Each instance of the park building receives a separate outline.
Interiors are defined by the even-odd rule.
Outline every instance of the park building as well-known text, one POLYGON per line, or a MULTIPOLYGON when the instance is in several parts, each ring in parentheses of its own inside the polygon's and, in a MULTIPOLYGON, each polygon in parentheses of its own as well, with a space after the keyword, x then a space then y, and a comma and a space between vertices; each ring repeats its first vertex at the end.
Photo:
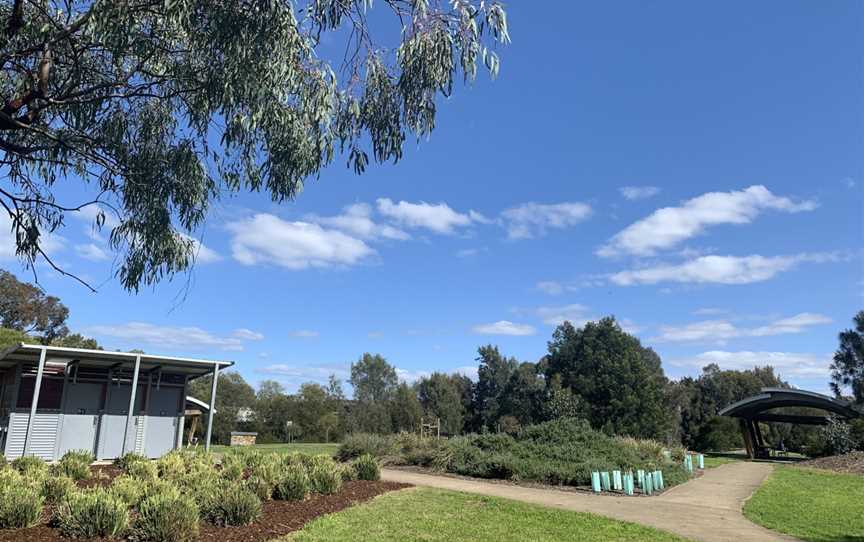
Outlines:
POLYGON ((210 396, 203 400, 186 395, 189 381, 208 375, 218 376, 219 371, 231 366, 233 362, 26 344, 17 344, 0 352, 0 451, 9 460, 29 454, 47 460, 56 460, 69 450, 89 450, 100 460, 117 458, 130 451, 154 458, 183 446, 187 413, 207 413, 205 446, 209 450, 218 378, 214 378, 210 396))

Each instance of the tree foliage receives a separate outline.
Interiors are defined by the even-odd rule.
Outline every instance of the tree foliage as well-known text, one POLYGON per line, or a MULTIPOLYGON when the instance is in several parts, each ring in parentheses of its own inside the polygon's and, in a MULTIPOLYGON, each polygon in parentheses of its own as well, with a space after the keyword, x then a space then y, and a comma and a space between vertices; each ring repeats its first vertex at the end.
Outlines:
POLYGON ((68 334, 66 323, 69 313, 68 308, 60 302, 59 298, 45 294, 43 290, 31 284, 20 281, 11 273, 0 269, 0 327, 18 330, 28 334, 37 335, 43 343, 47 344, 68 334))
POLYGON ((559 377, 562 386, 570 389, 584 404, 588 421, 595 427, 609 433, 652 438, 665 434, 670 423, 663 390, 666 383, 659 356, 649 348, 642 347, 639 340, 623 331, 611 316, 596 322, 589 322, 582 328, 576 329, 567 321, 556 329, 548 348, 546 378, 559 377))
POLYGON ((458 375, 450 375, 439 372, 435 372, 430 375, 419 380, 416 386, 416 393, 425 416, 440 419, 442 434, 455 435, 462 433, 466 414, 462 398, 463 391, 458 375))
POLYGON ((118 276, 124 287, 134 290, 188 268, 194 261, 196 243, 188 236, 200 228, 212 203, 221 194, 245 190, 265 192, 276 202, 296 197, 305 182, 341 154, 358 174, 364 171, 372 158, 377 162, 398 161, 407 135, 426 136, 435 128, 438 96, 449 96, 460 73, 467 82, 475 78, 479 63, 497 75, 499 63, 494 47, 509 42, 506 14, 499 2, 483 0, 383 0, 309 0, 297 6, 288 0, 61 0, 0 2, 0 88, 4 101, 0 116, 0 149, 7 182, 0 190, 0 209, 8 215, 20 258, 32 265, 39 257, 56 267, 44 249, 44 236, 62 226, 65 214, 93 206, 95 228, 110 227, 110 246, 119 256, 118 276), (73 202, 57 201, 55 186, 64 180, 85 183, 93 197, 73 202), (398 44, 378 39, 382 35, 399 35, 398 44), (333 41, 345 46, 334 52, 333 41))
POLYGON ((476 360, 479 364, 478 371, 478 379, 474 395, 474 411, 477 429, 492 428, 502 415, 501 409, 504 396, 507 386, 518 365, 518 361, 514 358, 507 358, 501 354, 497 346, 487 345, 479 348, 476 360))
POLYGON ((859 311, 853 319, 855 325, 854 329, 847 329, 839 334, 840 346, 834 355, 831 367, 831 387, 835 394, 840 398, 843 394, 844 389, 849 388, 856 403, 864 404, 864 311, 859 311))
POLYGON ((360 402, 383 402, 391 397, 398 383, 397 375, 394 367, 389 364, 384 357, 379 354, 365 353, 356 363, 352 363, 350 382, 354 389, 354 399, 360 402))

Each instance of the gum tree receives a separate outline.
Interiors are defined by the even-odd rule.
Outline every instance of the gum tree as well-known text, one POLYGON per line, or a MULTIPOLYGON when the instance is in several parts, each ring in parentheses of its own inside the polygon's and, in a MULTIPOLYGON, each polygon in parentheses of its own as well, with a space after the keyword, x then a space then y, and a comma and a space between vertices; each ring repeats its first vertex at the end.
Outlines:
POLYGON ((498 2, 483 0, 309 0, 296 4, 286 0, 0 0, 0 147, 3 177, 0 187, 0 212, 7 214, 19 257, 30 267, 41 258, 57 268, 44 249, 46 234, 60 228, 67 212, 90 208, 97 228, 110 228, 110 245, 118 260, 117 274, 124 287, 133 291, 188 268, 194 261, 194 233, 202 226, 212 202, 221 195, 242 190, 266 192, 277 202, 296 197, 306 180, 315 177, 338 156, 359 174, 371 163, 398 162, 407 136, 426 137, 435 127, 437 96, 451 93, 457 79, 473 80, 482 65, 494 76, 500 63, 494 48, 509 41, 505 11, 498 2), (82 201, 62 201, 59 185, 87 184, 92 197, 82 201))

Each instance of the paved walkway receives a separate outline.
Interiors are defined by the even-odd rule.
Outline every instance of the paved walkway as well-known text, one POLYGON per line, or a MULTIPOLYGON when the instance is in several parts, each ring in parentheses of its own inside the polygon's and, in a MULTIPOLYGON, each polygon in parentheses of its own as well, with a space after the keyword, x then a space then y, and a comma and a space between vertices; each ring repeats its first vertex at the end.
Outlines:
POLYGON ((621 520, 647 525, 695 540, 707 541, 740 542, 785 541, 796 540, 760 527, 747 520, 741 512, 744 502, 771 472, 773 466, 766 463, 737 462, 706 470, 701 477, 673 488, 659 496, 642 498, 594 495, 493 483, 387 469, 382 470, 382 479, 417 485, 505 498, 572 511, 589 512, 621 520))

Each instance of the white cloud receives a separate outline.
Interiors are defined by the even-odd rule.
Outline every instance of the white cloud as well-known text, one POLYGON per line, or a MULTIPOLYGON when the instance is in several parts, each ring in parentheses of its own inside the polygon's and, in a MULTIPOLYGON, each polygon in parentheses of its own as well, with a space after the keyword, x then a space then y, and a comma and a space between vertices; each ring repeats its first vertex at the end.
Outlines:
POLYGON ((453 372, 467 377, 476 383, 478 379, 478 366, 474 366, 467 366, 457 367, 453 372))
POLYGON ((840 261, 844 258, 837 253, 803 253, 797 255, 777 256, 769 257, 758 255, 751 255, 742 257, 713 255, 696 258, 680 264, 666 264, 618 272, 609 276, 610 281, 617 285, 626 286, 638 284, 654 284, 663 282, 735 284, 747 284, 769 280, 779 273, 787 271, 804 262, 818 263, 840 261))
POLYGON ((587 322, 591 320, 586 313, 588 309, 586 306, 579 304, 571 304, 562 306, 541 306, 536 309, 536 313, 543 321, 543 323, 556 326, 561 324, 565 321, 568 321, 576 327, 581 327, 587 322))
POLYGON ((705 308, 701 308, 694 311, 693 312, 694 315, 709 316, 713 315, 717 315, 728 314, 730 311, 726 309, 711 307, 707 307, 705 308))
POLYGON ((326 384, 331 374, 340 379, 347 380, 350 376, 350 366, 346 364, 301 365, 282 363, 278 363, 254 369, 256 373, 268 375, 288 384, 295 388, 301 384, 307 382, 316 382, 320 384, 326 384))
MULTIPOLYGON (((456 233, 457 228, 468 226, 472 223, 472 216, 456 212, 445 203, 431 204, 425 202, 413 203, 402 201, 395 203, 388 198, 378 198, 377 203, 378 212, 407 227, 428 229, 436 233, 449 235, 456 233)), ((475 212, 475 216, 481 216, 475 212)))
POLYGON ((680 326, 662 326, 660 335, 652 340, 659 342, 714 342, 723 344, 730 339, 745 337, 759 337, 801 333, 814 326, 832 323, 831 319, 823 315, 805 312, 786 318, 775 320, 766 325, 753 328, 742 328, 726 320, 708 320, 680 326))
POLYGON ((740 351, 734 352, 728 351, 716 350, 701 353, 691 358, 672 360, 672 364, 678 366, 690 366, 700 368, 711 363, 715 363, 723 369, 732 370, 745 370, 758 366, 771 365, 784 377, 822 378, 829 375, 830 371, 831 356, 827 354, 798 353, 765 351, 740 351))
POLYGON ((302 221, 292 222, 285 221, 274 215, 261 213, 249 218, 230 223, 226 227, 232 234, 231 246, 234 259, 244 265, 273 264, 293 270, 341 265, 354 265, 375 254, 374 250, 363 241, 336 230, 322 228, 320 225, 302 221))
POLYGON ((320 217, 313 215, 307 217, 310 222, 314 222, 340 231, 355 237, 366 240, 384 239, 401 240, 406 240, 410 238, 409 234, 390 225, 377 223, 372 219, 372 207, 365 203, 356 203, 345 207, 342 214, 330 217, 320 217))
POLYGON ((704 232, 707 227, 722 224, 746 224, 751 222, 764 211, 773 210, 794 213, 813 210, 817 205, 812 201, 795 202, 788 198, 774 195, 764 186, 756 185, 741 191, 721 192, 710 192, 684 202, 681 206, 661 208, 647 217, 632 224, 617 234, 605 245, 598 250, 597 254, 604 257, 609 257, 627 254, 646 256, 655 254, 658 250, 671 248, 681 242, 704 232))
POLYGON ((489 324, 483 324, 472 327, 474 333, 485 335, 496 335, 525 336, 536 334, 536 330, 532 325, 514 323, 506 320, 503 320, 489 324))
POLYGON ((242 340, 255 341, 259 341, 264 339, 264 335, 246 328, 239 328, 233 331, 233 336, 242 340))
POLYGON ((104 261, 110 259, 110 256, 107 252, 97 245, 93 243, 88 243, 84 244, 75 245, 75 251, 82 258, 93 261, 104 261))
POLYGON ((653 186, 626 186, 619 188, 619 191, 623 197, 629 200, 636 200, 649 198, 659 194, 660 188, 653 186))
POLYGON ((399 381, 407 383, 412 384, 420 379, 429 377, 431 373, 427 371, 417 370, 408 370, 400 368, 395 368, 396 374, 399 381))
POLYGON ((133 347, 139 347, 143 345, 155 346, 164 349, 180 350, 189 349, 218 348, 224 350, 238 351, 243 349, 243 344, 241 339, 235 336, 229 337, 219 337, 197 327, 183 327, 161 326, 139 322, 130 322, 125 324, 91 326, 85 329, 86 333, 101 337, 109 337, 123 341, 133 347))
POLYGON ((481 247, 479 248, 474 248, 462 249, 457 251, 456 255, 461 258, 467 258, 479 255, 479 254, 487 251, 487 247, 481 247))
POLYGON ((296 330, 288 333, 289 336, 295 338, 316 338, 320 336, 320 334, 318 331, 310 330, 296 330))
POLYGON ((541 281, 536 284, 536 288, 541 291, 550 295, 560 295, 565 291, 565 287, 561 283, 554 281, 541 281))
POLYGON ((72 217, 95 225, 96 222, 100 213, 104 214, 104 227, 111 229, 117 226, 120 222, 113 210, 103 207, 98 204, 92 204, 81 208, 80 210, 68 213, 72 217))
POLYGON ((501 213, 501 217, 510 239, 529 239, 544 235, 547 229, 564 229, 575 225, 587 219, 592 213, 592 208, 587 204, 576 202, 568 202, 556 204, 541 204, 531 202, 507 209, 501 213))

